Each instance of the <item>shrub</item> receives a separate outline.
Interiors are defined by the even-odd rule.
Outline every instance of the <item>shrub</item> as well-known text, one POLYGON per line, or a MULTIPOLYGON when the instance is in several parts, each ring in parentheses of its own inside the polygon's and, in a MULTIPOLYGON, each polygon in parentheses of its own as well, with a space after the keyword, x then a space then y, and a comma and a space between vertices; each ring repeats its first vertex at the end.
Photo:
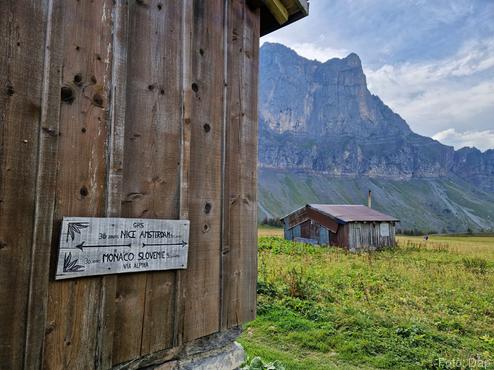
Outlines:
POLYGON ((482 258, 476 257, 469 258, 467 257, 462 260, 464 267, 468 270, 475 273, 484 274, 487 272, 487 267, 488 265, 486 260, 482 258))
POLYGON ((287 273, 286 277, 286 281, 288 288, 288 293, 291 297, 303 299, 308 299, 311 295, 312 285, 310 279, 306 275, 303 268, 297 269, 293 266, 287 273))
POLYGON ((256 356, 248 363, 244 364, 241 368, 243 370, 285 370, 285 368, 281 362, 277 360, 271 363, 264 363, 260 357, 256 356))
POLYGON ((276 288, 273 284, 263 281, 258 280, 257 285, 257 293, 272 297, 276 297, 278 293, 277 292, 276 288))

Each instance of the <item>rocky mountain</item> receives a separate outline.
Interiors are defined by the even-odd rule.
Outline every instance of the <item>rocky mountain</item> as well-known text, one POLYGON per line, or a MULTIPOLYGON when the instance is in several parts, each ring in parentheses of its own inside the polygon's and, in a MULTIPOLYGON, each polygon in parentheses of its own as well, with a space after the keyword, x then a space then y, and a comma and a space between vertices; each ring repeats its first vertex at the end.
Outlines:
POLYGON ((362 183, 375 190, 377 206, 400 217, 404 228, 423 227, 428 225, 438 230, 453 231, 494 228, 494 149, 482 153, 474 148, 464 148, 457 151, 432 139, 414 133, 405 121, 368 90, 366 80, 359 57, 353 53, 342 59, 331 59, 324 63, 305 59, 281 44, 266 43, 261 47, 260 67, 259 116, 260 120, 259 161, 260 217, 276 217, 296 206, 312 201, 341 202, 355 202, 366 195, 366 189, 357 190, 362 183), (291 184, 290 190, 300 191, 299 195, 287 196, 288 189, 279 180, 286 176, 291 184), (418 188, 428 192, 422 196, 424 201, 417 202, 413 194, 418 188), (341 196, 345 181, 348 187, 361 193, 341 196), (319 184, 319 188, 301 190, 308 179, 311 184, 319 184), (422 210, 417 214, 405 211, 414 205, 422 210), (400 192, 385 191, 392 184, 400 192), (426 212, 426 220, 417 219, 426 212))

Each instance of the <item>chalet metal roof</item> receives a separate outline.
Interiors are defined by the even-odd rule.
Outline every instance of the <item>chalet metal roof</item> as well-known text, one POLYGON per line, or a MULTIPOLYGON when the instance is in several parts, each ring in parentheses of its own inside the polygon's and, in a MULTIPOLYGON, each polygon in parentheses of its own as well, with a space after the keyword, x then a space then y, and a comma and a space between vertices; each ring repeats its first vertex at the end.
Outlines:
POLYGON ((398 222, 399 219, 385 214, 368 207, 361 205, 339 205, 317 204, 308 204, 307 206, 320 212, 321 213, 337 219, 344 222, 356 222, 360 221, 373 222, 398 222))

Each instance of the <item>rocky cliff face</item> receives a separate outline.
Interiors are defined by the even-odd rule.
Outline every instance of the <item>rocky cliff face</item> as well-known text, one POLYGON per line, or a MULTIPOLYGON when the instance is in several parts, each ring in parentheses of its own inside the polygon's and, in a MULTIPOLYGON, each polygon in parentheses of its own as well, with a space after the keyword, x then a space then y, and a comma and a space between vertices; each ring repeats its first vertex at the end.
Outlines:
POLYGON ((482 153, 476 148, 463 148, 455 152, 454 159, 451 165, 450 170, 458 176, 477 186, 482 189, 492 192, 494 192, 494 150, 490 149, 482 153))
POLYGON ((396 179, 431 178, 457 176, 485 190, 494 191, 494 150, 482 153, 476 149, 466 148, 457 151, 430 138, 413 133, 406 122, 367 89, 366 79, 358 56, 352 53, 343 59, 332 59, 324 63, 308 60, 299 56, 292 50, 280 44, 265 43, 261 49, 260 66, 259 114, 260 120, 259 165, 266 168, 312 171, 335 176, 363 176, 396 179))

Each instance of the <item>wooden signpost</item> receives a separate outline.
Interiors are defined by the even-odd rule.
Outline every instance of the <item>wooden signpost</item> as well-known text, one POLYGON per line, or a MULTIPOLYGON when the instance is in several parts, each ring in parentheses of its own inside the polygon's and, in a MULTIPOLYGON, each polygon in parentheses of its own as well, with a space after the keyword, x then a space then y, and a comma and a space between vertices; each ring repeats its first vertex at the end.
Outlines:
POLYGON ((55 279, 58 280, 85 276, 174 269, 185 269, 187 265, 187 258, 189 235, 189 220, 181 220, 134 219, 128 218, 100 218, 71 217, 63 219, 60 237, 60 245, 55 279))

